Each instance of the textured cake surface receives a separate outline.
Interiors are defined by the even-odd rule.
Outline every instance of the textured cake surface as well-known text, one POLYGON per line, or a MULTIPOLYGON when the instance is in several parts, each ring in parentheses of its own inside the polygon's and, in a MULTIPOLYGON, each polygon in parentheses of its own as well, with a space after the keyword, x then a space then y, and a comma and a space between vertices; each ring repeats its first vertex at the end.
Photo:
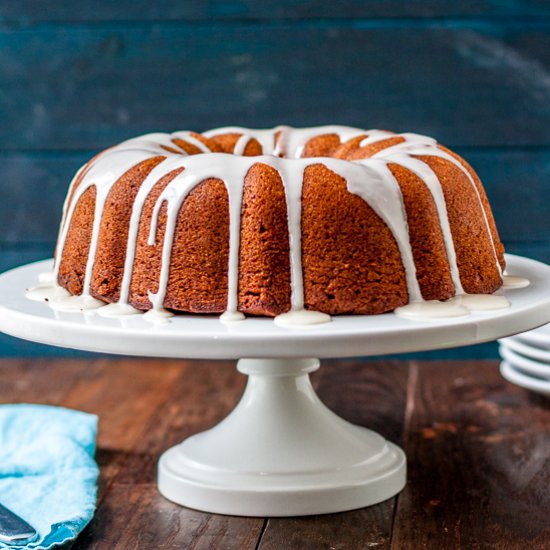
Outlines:
POLYGON ((66 200, 56 253, 55 272, 58 283, 73 295, 89 296, 106 303, 119 303, 143 310, 276 316, 291 311, 311 310, 331 314, 380 314, 416 301, 448 299, 459 294, 489 294, 501 287, 504 252, 482 184, 472 168, 462 159, 426 136, 335 126, 301 129, 280 126, 270 130, 222 128, 203 133, 151 134, 126 141, 99 154, 79 170, 72 182, 66 200))

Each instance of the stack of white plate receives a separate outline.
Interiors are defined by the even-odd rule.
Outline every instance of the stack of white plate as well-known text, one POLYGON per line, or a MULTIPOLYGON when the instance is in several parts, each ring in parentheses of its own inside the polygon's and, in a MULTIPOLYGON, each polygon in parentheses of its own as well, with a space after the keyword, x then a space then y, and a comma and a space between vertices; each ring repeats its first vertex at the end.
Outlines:
POLYGON ((503 360, 500 366, 500 371, 503 377, 510 382, 534 392, 550 396, 550 323, 537 329, 499 340, 500 346, 499 351, 503 360))

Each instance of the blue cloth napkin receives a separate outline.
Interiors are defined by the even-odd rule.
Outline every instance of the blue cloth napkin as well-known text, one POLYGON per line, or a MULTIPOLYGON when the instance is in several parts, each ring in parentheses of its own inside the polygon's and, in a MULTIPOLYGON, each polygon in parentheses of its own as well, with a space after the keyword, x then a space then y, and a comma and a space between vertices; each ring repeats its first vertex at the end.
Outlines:
POLYGON ((34 527, 39 534, 33 541, 24 546, 16 546, 0 543, 0 548, 20 548, 48 549, 74 539, 92 518, 95 508, 97 488, 98 468, 94 458, 97 427, 97 416, 60 407, 26 404, 12 405, 0 405, 0 502, 34 527))

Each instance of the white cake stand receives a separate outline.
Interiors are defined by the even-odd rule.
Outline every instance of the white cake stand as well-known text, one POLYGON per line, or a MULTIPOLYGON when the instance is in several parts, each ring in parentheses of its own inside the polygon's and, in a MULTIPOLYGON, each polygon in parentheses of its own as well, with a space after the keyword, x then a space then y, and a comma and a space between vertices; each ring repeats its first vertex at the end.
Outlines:
POLYGON ((309 328, 293 329, 276 326, 271 319, 250 319, 231 325, 222 324, 216 317, 183 315, 162 326, 152 325, 139 315, 120 320, 103 318, 94 313, 62 313, 54 311, 44 304, 25 299, 25 289, 36 285, 39 273, 52 269, 50 260, 17 268, 0 276, 0 330, 8 334, 41 343, 92 351, 141 356, 188 358, 237 358, 237 369, 250 377, 241 401, 228 417, 210 430, 193 436, 162 454, 159 463, 158 479, 160 492, 169 499, 192 508, 217 513, 252 516, 288 516, 337 512, 375 504, 393 496, 404 487, 406 474, 406 458, 401 449, 368 429, 350 424, 327 409, 313 391, 308 374, 319 367, 318 357, 362 356, 445 348, 484 342, 534 328, 550 321, 550 267, 521 257, 507 256, 508 272, 531 280, 530 287, 505 292, 512 304, 509 309, 486 313, 473 313, 468 317, 438 322, 419 322, 399 318, 394 315, 335 317, 331 323, 309 328))

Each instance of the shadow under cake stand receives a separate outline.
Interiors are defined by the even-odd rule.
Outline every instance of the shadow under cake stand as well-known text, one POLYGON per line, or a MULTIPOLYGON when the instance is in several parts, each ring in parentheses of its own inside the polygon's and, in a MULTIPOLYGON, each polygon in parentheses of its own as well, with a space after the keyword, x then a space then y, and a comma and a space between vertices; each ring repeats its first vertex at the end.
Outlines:
POLYGON ((330 323, 306 328, 286 328, 275 325, 271 319, 249 318, 239 323, 223 324, 215 317, 179 315, 163 326, 152 324, 139 315, 118 319, 104 318, 92 312, 64 313, 54 311, 46 304, 25 299, 25 290, 37 284, 39 274, 51 269, 53 261, 47 260, 20 267, 0 275, 0 330, 10 335, 46 344, 91 351, 140 356, 215 359, 238 359, 237 369, 249 377, 245 392, 235 409, 221 422, 209 430, 190 437, 161 455, 158 467, 159 490, 168 499, 189 507, 214 513, 251 516, 286 516, 328 513, 354 509, 374 504, 392 497, 404 487, 406 479, 406 457, 401 449, 374 432, 341 419, 322 404, 310 384, 309 374, 320 366, 316 358, 366 356, 447 348, 484 342, 532 329, 550 321, 550 267, 526 258, 507 256, 508 273, 530 279, 530 287, 503 291, 512 303, 508 309, 437 322, 412 321, 389 314, 374 316, 337 316, 330 323))

